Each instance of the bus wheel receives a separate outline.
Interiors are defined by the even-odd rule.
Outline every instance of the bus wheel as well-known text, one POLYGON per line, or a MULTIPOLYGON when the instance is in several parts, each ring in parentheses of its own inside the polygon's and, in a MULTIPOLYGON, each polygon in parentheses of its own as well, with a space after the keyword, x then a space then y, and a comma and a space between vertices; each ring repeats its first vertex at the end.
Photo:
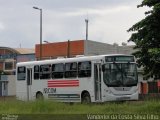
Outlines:
POLYGON ((39 100, 43 100, 43 94, 40 92, 39 91, 36 95, 36 99, 39 100))
POLYGON ((89 94, 90 93, 86 92, 82 94, 82 103, 86 104, 91 103, 91 99, 89 94))

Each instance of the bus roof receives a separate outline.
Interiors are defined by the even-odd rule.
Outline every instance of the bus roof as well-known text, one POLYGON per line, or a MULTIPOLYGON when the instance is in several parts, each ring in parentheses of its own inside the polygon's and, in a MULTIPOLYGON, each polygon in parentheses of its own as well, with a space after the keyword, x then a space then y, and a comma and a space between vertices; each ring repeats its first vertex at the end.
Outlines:
POLYGON ((134 55, 119 54, 106 54, 108 55, 103 55, 89 56, 81 56, 70 58, 62 58, 58 59, 60 58, 56 59, 51 59, 47 60, 35 61, 23 62, 17 63, 17 66, 21 66, 24 65, 22 66, 29 65, 36 65, 47 64, 56 63, 73 62, 84 61, 99 60, 105 57, 106 56, 132 56, 134 55))

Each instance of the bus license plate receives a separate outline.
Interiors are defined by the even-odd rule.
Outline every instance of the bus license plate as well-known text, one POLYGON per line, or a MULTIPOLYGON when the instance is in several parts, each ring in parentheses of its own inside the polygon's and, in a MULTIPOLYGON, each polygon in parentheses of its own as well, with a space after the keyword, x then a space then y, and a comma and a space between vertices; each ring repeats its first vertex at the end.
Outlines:
POLYGON ((130 97, 119 97, 117 98, 115 99, 117 100, 130 100, 130 97))

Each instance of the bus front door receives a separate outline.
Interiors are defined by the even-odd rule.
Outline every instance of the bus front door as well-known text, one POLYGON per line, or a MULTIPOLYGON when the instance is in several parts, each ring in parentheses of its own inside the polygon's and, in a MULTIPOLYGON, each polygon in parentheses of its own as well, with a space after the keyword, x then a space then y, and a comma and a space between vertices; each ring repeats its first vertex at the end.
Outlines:
POLYGON ((95 89, 95 93, 94 91, 95 95, 95 101, 101 101, 102 96, 101 98, 102 94, 101 96, 101 64, 99 63, 95 63, 94 66, 94 77, 95 89))
POLYGON ((32 69, 31 68, 27 68, 27 99, 28 101, 31 100, 31 92, 32 78, 32 69))

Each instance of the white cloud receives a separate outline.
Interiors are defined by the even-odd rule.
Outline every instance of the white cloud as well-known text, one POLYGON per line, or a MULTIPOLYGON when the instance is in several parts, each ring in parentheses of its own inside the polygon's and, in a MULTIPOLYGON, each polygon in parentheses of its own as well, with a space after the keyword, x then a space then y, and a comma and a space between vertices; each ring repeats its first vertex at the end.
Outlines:
POLYGON ((116 43, 120 44, 123 42, 127 42, 127 41, 132 33, 127 33, 127 30, 133 25, 137 22, 145 17, 144 12, 146 10, 145 8, 141 9, 137 9, 136 7, 132 6, 122 6, 120 7, 114 8, 110 10, 103 10, 103 12, 102 13, 97 15, 98 16, 93 18, 95 19, 90 19, 89 30, 89 39, 93 39, 99 41, 112 44, 116 42, 116 43))
POLYGON ((84 21, 87 17, 88 12, 89 24, 89 39, 92 40, 109 43, 111 44, 115 42, 120 43, 125 41, 129 38, 130 34, 126 32, 127 29, 140 20, 144 17, 144 13, 145 9, 138 9, 135 7, 143 1, 139 0, 133 0, 135 1, 127 0, 67 0, 67 2, 64 0, 20 0, 13 0, 15 1, 6 0, 4 1, 0 0, 0 45, 7 46, 16 47, 22 44, 22 47, 34 47, 35 43, 39 43, 39 11, 33 9, 33 5, 39 7, 43 9, 43 39, 51 42, 55 42, 67 40, 85 39, 85 21, 84 21))
POLYGON ((5 28, 4 24, 0 22, 0 30, 4 30, 5 28))
POLYGON ((89 9, 85 8, 87 9, 82 9, 75 11, 66 13, 65 15, 68 16, 80 16, 86 14, 86 13, 90 15, 98 15, 102 16, 100 15, 114 14, 116 13, 125 11, 130 9, 130 6, 117 6, 119 7, 115 7, 111 8, 112 7, 97 9, 89 9))

